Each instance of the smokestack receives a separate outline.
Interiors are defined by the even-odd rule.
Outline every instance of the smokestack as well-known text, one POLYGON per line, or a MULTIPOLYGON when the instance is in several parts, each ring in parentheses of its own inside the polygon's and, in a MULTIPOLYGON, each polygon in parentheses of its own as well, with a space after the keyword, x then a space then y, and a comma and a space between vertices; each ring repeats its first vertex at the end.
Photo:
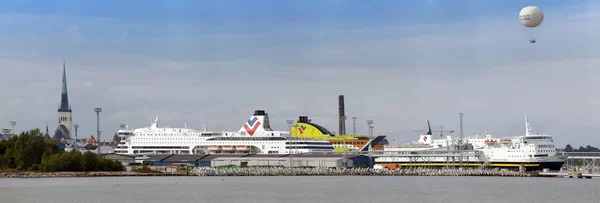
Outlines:
POLYGON ((299 116, 298 122, 305 123, 310 123, 309 118, 308 120, 308 116, 299 116))
POLYGON ((339 134, 341 135, 345 135, 345 119, 346 121, 344 102, 344 95, 339 95, 338 99, 339 111, 339 134))

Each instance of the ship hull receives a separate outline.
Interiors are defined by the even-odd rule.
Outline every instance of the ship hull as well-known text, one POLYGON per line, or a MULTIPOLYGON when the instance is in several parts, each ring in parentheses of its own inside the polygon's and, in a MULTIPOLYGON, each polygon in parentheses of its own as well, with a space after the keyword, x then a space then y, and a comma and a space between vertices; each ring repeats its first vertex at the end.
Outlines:
POLYGON ((540 171, 544 169, 553 170, 560 170, 564 162, 549 162, 529 163, 507 162, 492 162, 487 164, 474 162, 453 163, 437 162, 418 163, 396 162, 378 162, 381 164, 398 164, 401 168, 414 167, 425 167, 429 168, 434 167, 471 167, 476 168, 484 166, 487 168, 497 168, 513 170, 518 170, 522 164, 526 171, 540 171))
POLYGON ((380 161, 377 163, 388 164, 397 164, 401 167, 470 167, 477 168, 481 167, 490 168, 502 168, 512 170, 518 170, 521 166, 525 168, 526 171, 540 171, 546 169, 554 171, 560 170, 565 162, 567 157, 561 156, 552 156, 542 160, 516 160, 512 161, 504 160, 492 160, 486 164, 480 161, 465 161, 461 163, 458 161, 451 162, 437 161, 415 161, 411 162, 403 161, 380 161))

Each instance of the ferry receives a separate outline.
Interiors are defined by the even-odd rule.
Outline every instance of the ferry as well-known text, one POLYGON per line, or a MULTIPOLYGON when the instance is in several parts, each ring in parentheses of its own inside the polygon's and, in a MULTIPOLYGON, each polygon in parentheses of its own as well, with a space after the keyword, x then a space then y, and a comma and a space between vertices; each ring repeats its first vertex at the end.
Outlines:
POLYGON ((326 128, 314 122, 306 116, 299 116, 299 118, 290 130, 291 136, 295 138, 304 139, 325 140, 331 143, 334 147, 334 151, 338 153, 347 152, 358 151, 365 148, 367 144, 372 144, 372 150, 383 150, 383 146, 389 144, 388 140, 386 139, 384 135, 380 135, 378 139, 373 139, 367 136, 359 135, 343 135, 335 134, 330 131, 326 128), (376 141, 372 143, 371 141, 376 141))
MULTIPOLYGON (((480 152, 478 155, 468 155, 465 157, 467 166, 472 166, 508 168, 518 168, 522 166, 527 170, 541 170, 545 169, 554 170, 560 170, 567 157, 562 155, 558 155, 551 135, 533 135, 531 132, 531 125, 525 113, 525 135, 514 137, 495 137, 486 132, 464 139, 464 144, 459 143, 459 140, 454 139, 450 136, 446 136, 446 139, 433 139, 431 131, 421 135, 419 140, 413 143, 402 145, 393 145, 385 146, 383 152, 386 154, 420 152, 427 152, 456 150, 458 145, 464 149, 480 152)), ((384 163, 396 163, 406 166, 413 164, 417 160, 400 157, 382 157, 377 160, 384 163)), ((447 166, 450 161, 445 157, 433 157, 426 160, 419 160, 416 162, 427 162, 431 166, 447 166)), ((425 163, 418 163, 419 166, 425 163)))
POLYGON ((275 131, 271 129, 269 121, 268 114, 263 110, 256 110, 252 116, 245 122, 239 130, 234 132, 220 131, 211 132, 207 130, 206 124, 201 131, 187 128, 188 127, 180 128, 160 127, 158 123, 158 117, 153 121, 149 127, 130 129, 125 128, 117 131, 117 135, 122 139, 113 152, 117 154, 123 154, 139 156, 145 156, 155 154, 199 154, 236 153, 259 154, 293 154, 315 152, 333 152, 334 148, 330 142, 324 141, 305 139, 293 139, 288 131, 275 131))

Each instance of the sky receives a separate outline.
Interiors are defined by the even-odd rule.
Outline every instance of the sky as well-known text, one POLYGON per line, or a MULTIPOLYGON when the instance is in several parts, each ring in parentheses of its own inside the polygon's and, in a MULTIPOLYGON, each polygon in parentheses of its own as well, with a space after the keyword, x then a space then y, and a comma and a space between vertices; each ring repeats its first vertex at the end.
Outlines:
MULTIPOLYGON (((101 106, 100 124, 103 140, 111 139, 121 122, 135 128, 147 126, 158 115, 163 126, 199 128, 206 122, 210 131, 237 131, 256 109, 266 110, 269 114, 272 128, 287 131, 286 121, 303 115, 337 133, 337 96, 345 94, 346 116, 357 116, 356 127, 358 133, 367 134, 366 120, 374 120, 374 133, 388 135, 389 140, 403 143, 416 140, 429 121, 434 129, 455 130, 454 136, 459 136, 459 112, 464 113, 464 135, 488 132, 500 137, 524 135, 524 111, 528 116, 534 133, 554 135, 557 147, 572 145, 600 145, 600 109, 595 105, 599 99, 600 51, 600 22, 599 3, 591 1, 527 0, 488 1, 480 0, 349 1, 341 0, 317 1, 227 1, 223 0, 189 1, 74 1, 31 1, 1 0, 0 5, 0 81, 2 96, 0 108, 0 128, 10 128, 10 121, 16 121, 15 131, 43 128, 48 124, 52 135, 58 124, 57 111, 60 102, 62 62, 66 61, 69 97, 73 112, 73 122, 79 125, 79 137, 88 137, 96 132, 96 116, 93 109, 101 106), (523 27, 518 18, 520 8, 534 4, 544 10, 544 23, 535 29, 523 27), (538 40, 535 44, 528 43, 531 38, 538 40)), ((352 132, 352 119, 347 119, 346 132, 352 132)))

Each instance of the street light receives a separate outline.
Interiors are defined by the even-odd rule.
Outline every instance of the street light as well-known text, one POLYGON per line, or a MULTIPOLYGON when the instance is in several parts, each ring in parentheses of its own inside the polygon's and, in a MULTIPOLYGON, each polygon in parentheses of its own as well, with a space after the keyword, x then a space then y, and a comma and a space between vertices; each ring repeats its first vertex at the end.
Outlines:
POLYGON ((286 122, 288 125, 290 130, 291 130, 294 122, 294 120, 286 120, 286 122))
POLYGON ((100 145, 101 147, 100 128, 100 121, 99 123, 100 116, 99 116, 101 111, 102 113, 102 108, 95 108, 94 111, 96 112, 97 116, 97 129, 98 145, 98 155, 101 155, 101 149, 100 145))
POLYGON ((463 117, 464 113, 459 113, 460 119, 460 133, 459 148, 460 146, 461 144, 462 146, 463 138, 463 117))
POLYGON ((368 125, 369 131, 368 133, 370 138, 372 139, 373 135, 373 128, 374 128, 373 124, 373 120, 366 120, 366 124, 368 125))
POLYGON ((79 126, 78 124, 74 124, 73 126, 75 129, 75 139, 74 146, 75 150, 77 148, 78 134, 78 130, 79 126))
MULTIPOLYGON (((293 145, 288 146, 290 147, 289 152, 288 151, 289 156, 290 168, 294 167, 293 166, 292 153, 292 147, 293 145)), ((294 120, 286 120, 286 122, 289 126, 290 132, 290 138, 291 136, 291 131, 293 130, 291 130, 293 126, 294 120)), ((293 140, 289 140, 292 141, 293 143, 293 140)))
POLYGON ((366 144, 369 144, 368 148, 369 154, 369 164, 370 166, 373 165, 372 162, 372 144, 374 143, 370 143, 373 141, 373 128, 374 128, 373 124, 373 120, 366 120, 366 124, 368 125, 369 131, 369 137, 370 141, 366 144))
POLYGON ((11 133, 13 137, 15 135, 14 126, 16 125, 16 121, 10 121, 10 125, 12 126, 12 132, 11 133))
POLYGON ((353 116, 355 117, 352 117, 353 123, 353 130, 352 134, 355 135, 356 135, 356 121, 357 117, 353 116))

